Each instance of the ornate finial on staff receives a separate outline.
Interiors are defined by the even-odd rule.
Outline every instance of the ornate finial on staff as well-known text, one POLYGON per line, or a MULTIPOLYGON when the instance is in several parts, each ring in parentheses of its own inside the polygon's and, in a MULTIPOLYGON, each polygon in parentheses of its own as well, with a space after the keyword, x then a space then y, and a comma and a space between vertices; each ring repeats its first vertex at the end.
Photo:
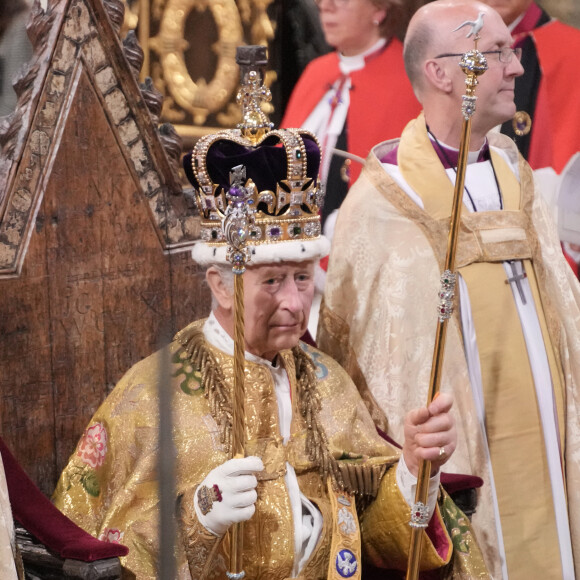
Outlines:
MULTIPOLYGON (((459 65, 465 74, 466 94, 462 96, 462 111, 463 121, 456 180, 455 185, 445 266, 440 281, 437 330, 435 340, 427 406, 431 403, 439 391, 441 378, 447 323, 452 314, 455 294, 456 275, 454 271, 465 179, 465 175, 471 135, 471 118, 475 111, 476 103, 475 89, 478 83, 477 77, 484 73, 488 67, 486 58, 477 48, 483 23, 484 13, 480 12, 475 21, 466 21, 456 28, 454 32, 466 26, 471 26, 466 38, 473 36, 474 48, 463 55, 459 65)), ((427 505, 431 467, 431 461, 422 461, 419 466, 415 502, 411 509, 411 517, 410 524, 412 528, 406 580, 416 580, 419 575, 419 565, 421 550, 422 530, 427 527, 429 519, 427 505)))
MULTIPOLYGON (((244 381, 245 359, 243 274, 251 256, 246 245, 248 240, 250 230, 255 224, 254 216, 256 209, 252 207, 255 194, 255 187, 252 183, 246 186, 246 169, 242 164, 232 168, 230 172, 230 187, 226 194, 228 202, 222 226, 224 238, 227 244, 226 259, 231 263, 234 276, 234 392, 232 418, 232 456, 244 457, 245 412, 244 408, 245 392, 244 381)), ((261 101, 271 99, 270 91, 262 83, 264 69, 267 62, 266 48, 261 46, 249 46, 237 48, 236 60, 240 67, 241 85, 237 100, 242 107, 243 121, 238 127, 244 137, 255 146, 273 126, 260 108, 261 101)), ((241 522, 233 525, 230 531, 230 570, 226 575, 231 580, 242 580, 245 576, 243 569, 243 526, 241 522)))
POLYGON ((474 36, 475 44, 475 49, 477 49, 477 41, 480 38, 479 33, 483 27, 484 22, 483 21, 485 14, 484 12, 479 12, 477 19, 474 21, 465 21, 453 30, 453 33, 467 26, 471 27, 466 36, 466 38, 471 38, 469 37, 474 36))
POLYGON ((251 260, 251 255, 247 247, 248 235, 250 230, 255 224, 255 210, 253 203, 255 186, 253 183, 246 187, 246 168, 242 165, 238 165, 230 170, 230 187, 226 194, 228 202, 223 223, 223 229, 224 237, 228 245, 226 258, 232 265, 233 274, 239 275, 244 273, 246 264, 251 260))
MULTIPOLYGON (((234 388, 232 410, 232 457, 243 457, 245 444, 245 395, 244 374, 245 368, 244 303, 243 275, 251 258, 247 246, 249 228, 253 223, 254 211, 251 207, 252 197, 251 187, 245 187, 246 171, 244 165, 237 165, 230 172, 230 187, 226 194, 228 203, 222 225, 224 237, 227 243, 226 259, 231 263, 234 276, 234 388)), ((243 569, 243 523, 235 523, 230 530, 230 569, 227 573, 229 580, 242 580, 245 576, 243 569)))
POLYGON ((475 95, 475 89, 478 83, 477 77, 484 73, 488 69, 487 60, 483 54, 477 48, 477 42, 480 37, 476 36, 474 40, 476 48, 464 54, 460 63, 463 72, 467 75, 465 80, 466 88, 466 93, 462 98, 462 112, 465 120, 469 120, 475 111, 477 98, 475 95))
POLYGON ((463 55, 460 62, 460 66, 465 74, 466 93, 462 98, 462 111, 464 119, 468 121, 474 113, 476 108, 476 102, 475 89, 478 83, 477 77, 484 73, 488 69, 487 60, 477 47, 480 37, 479 33, 483 26, 484 13, 481 11, 475 21, 466 21, 456 28, 454 32, 466 26, 471 26, 466 38, 473 36, 474 44, 474 48, 463 55))
POLYGON ((263 83, 265 68, 268 62, 266 46, 243 46, 237 48, 236 61, 240 68, 241 86, 237 95, 237 102, 242 108, 242 122, 238 126, 244 136, 254 144, 258 143, 268 131, 272 129, 273 125, 261 108, 261 103, 271 101, 271 92, 263 83))
MULTIPOLYGON (((245 369, 244 302, 243 275, 250 260, 250 255, 247 246, 249 228, 253 223, 252 192, 245 185, 246 173, 244 165, 237 165, 230 172, 230 187, 226 194, 228 203, 222 225, 224 237, 227 243, 226 259, 231 263, 234 276, 234 388, 232 410, 232 457, 243 457, 245 453, 244 449, 245 411, 245 397, 244 374, 245 369)), ((245 575, 242 562, 243 556, 243 523, 235 523, 230 530, 230 569, 227 573, 229 580, 242 580, 245 575)))

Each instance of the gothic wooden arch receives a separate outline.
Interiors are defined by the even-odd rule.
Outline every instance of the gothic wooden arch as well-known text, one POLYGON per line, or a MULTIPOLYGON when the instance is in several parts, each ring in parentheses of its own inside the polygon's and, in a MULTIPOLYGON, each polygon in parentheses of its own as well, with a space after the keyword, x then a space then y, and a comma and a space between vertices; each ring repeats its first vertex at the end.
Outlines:
POLYGON ((157 347, 162 336, 209 312, 209 299, 201 284, 201 277, 187 250, 198 235, 199 223, 193 202, 183 191, 177 171, 181 150, 180 140, 170 125, 157 126, 163 99, 150 82, 137 83, 144 53, 131 32, 122 42, 118 35, 123 16, 122 0, 47 0, 46 10, 36 2, 28 31, 34 47, 35 56, 14 86, 19 97, 17 112, 0 120, 0 433, 28 473, 47 495, 52 492, 57 477, 93 412, 126 370, 157 347))

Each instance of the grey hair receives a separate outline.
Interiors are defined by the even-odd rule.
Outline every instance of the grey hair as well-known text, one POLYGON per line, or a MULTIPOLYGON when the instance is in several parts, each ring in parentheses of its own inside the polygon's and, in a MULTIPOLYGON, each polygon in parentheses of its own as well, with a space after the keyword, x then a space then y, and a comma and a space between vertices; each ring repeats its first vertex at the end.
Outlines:
MULTIPOLYGON (((232 266, 224 264, 215 264, 209 267, 216 269, 217 270, 224 285, 228 291, 231 296, 234 292, 234 274, 232 270, 232 266)), ((211 305, 212 311, 219 305, 212 292, 211 301, 211 305)))
POLYGON ((404 42, 403 55, 405 70, 417 97, 420 101, 419 95, 423 86, 424 79, 422 65, 427 60, 429 51, 432 44, 433 36, 433 31, 431 26, 426 22, 420 22, 410 28, 404 42))

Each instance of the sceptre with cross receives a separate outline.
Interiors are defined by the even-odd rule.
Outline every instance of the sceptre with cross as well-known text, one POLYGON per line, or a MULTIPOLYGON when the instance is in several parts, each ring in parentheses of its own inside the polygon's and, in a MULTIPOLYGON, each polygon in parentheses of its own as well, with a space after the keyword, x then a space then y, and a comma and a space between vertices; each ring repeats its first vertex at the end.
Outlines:
MULTIPOLYGON (((244 296, 243 275, 251 258, 247 243, 250 229, 254 224, 255 209, 252 205, 252 189, 246 186, 246 169, 242 164, 230 169, 230 187, 226 194, 228 205, 222 225, 224 236, 228 244, 227 257, 231 264, 234 275, 234 388, 232 408, 232 457, 244 457, 245 412, 244 405, 245 395, 244 376, 245 362, 244 313, 244 296)), ((241 86, 236 100, 242 106, 242 122, 238 125, 242 138, 255 146, 273 126, 260 108, 260 102, 270 100, 270 92, 263 84, 264 70, 267 63, 266 46, 242 46, 237 48, 236 61, 240 68, 241 86)), ((228 580, 241 580, 246 576, 243 567, 243 522, 233 524, 229 531, 230 537, 230 548, 229 569, 226 573, 228 580)))

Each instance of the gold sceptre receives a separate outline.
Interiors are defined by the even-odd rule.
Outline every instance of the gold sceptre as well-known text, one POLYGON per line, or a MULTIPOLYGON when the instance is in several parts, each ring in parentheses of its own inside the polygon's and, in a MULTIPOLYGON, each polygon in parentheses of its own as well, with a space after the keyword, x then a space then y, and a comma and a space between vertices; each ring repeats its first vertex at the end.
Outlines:
MULTIPOLYGON (((224 236, 228 243, 227 259, 231 262, 234 276, 234 392, 232 408, 232 432, 231 451, 234 458, 245 457, 245 411, 244 407, 245 395, 244 377, 245 363, 244 319, 244 297, 243 274, 250 256, 246 244, 248 233, 248 225, 251 218, 248 214, 248 190, 244 187, 245 179, 245 167, 240 165, 233 168, 230 172, 230 187, 226 195, 228 203, 223 224, 224 236)), ((227 573, 229 580, 241 580, 245 575, 243 568, 243 523, 234 523, 230 529, 230 569, 227 573)))
MULTIPOLYGON (((247 244, 249 231, 254 224, 255 209, 252 204, 254 184, 246 185, 246 168, 242 165, 238 165, 230 170, 230 187, 226 195, 228 202, 223 223, 224 236, 228 244, 227 259, 231 262, 234 275, 234 392, 232 412, 232 457, 245 457, 245 414, 244 405, 245 395, 244 380, 245 358, 244 321, 244 297, 243 274, 251 257, 247 244)), ((242 107, 243 122, 238 125, 241 136, 255 146, 272 126, 260 108, 260 100, 269 100, 270 92, 262 84, 263 70, 267 62, 266 48, 262 46, 245 46, 237 48, 236 61, 240 67, 241 87, 237 96, 237 101, 242 107)), ((241 580, 246 576, 243 567, 243 523, 235 523, 230 529, 230 551, 229 570, 226 574, 230 580, 241 580)))
MULTIPOLYGON (((474 48, 463 55, 459 64, 466 76, 466 94, 462 96, 462 110, 463 120, 458 162, 446 256, 444 271, 440 279, 438 314, 439 318, 435 340, 427 406, 432 402, 440 388, 441 376, 447 327, 447 323, 452 314, 456 280, 455 261, 461 214, 466 168, 471 136, 471 118, 475 111, 476 103, 475 89, 478 83, 477 77, 484 73, 488 68, 486 58, 477 48, 479 33, 483 25, 483 13, 480 13, 476 21, 463 23, 455 31, 467 25, 472 27, 466 37, 474 36, 474 48)), ((420 462, 414 506, 412 505, 410 526, 412 527, 406 580, 416 580, 419 575, 419 567, 422 544, 423 530, 428 526, 428 512, 427 503, 431 466, 431 462, 426 460, 420 462)))

